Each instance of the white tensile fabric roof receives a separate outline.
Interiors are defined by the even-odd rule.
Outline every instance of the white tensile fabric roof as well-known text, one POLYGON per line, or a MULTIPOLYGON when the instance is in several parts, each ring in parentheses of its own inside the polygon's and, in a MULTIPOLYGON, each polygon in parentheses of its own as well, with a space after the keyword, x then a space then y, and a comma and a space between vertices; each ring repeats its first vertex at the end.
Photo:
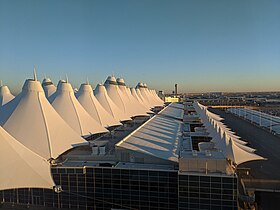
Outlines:
POLYGON ((164 102, 162 100, 158 100, 159 98, 157 96, 153 95, 151 90, 149 89, 148 88, 146 84, 144 82, 143 86, 146 91, 148 98, 149 96, 150 101, 153 105, 154 106, 158 106, 160 107, 164 105, 164 102))
MULTIPOLYGON (((115 146, 120 147, 154 156, 162 159, 169 160, 174 162, 178 162, 178 156, 181 131, 183 125, 182 121, 176 119, 163 116, 159 114, 153 117, 129 135, 115 146)), ((166 107, 165 110, 170 108, 166 107)))
POLYGON ((204 125, 207 129, 212 140, 215 144, 215 147, 223 152, 225 156, 237 165, 246 162, 254 160, 263 160, 264 158, 254 153, 255 150, 249 147, 244 145, 242 141, 235 137, 229 129, 220 122, 221 118, 217 115, 208 111, 206 107, 198 103, 199 102, 194 102, 194 107, 196 111, 200 116, 202 120, 204 125))
POLYGON ((39 155, 46 159, 53 158, 57 158, 58 156, 72 147, 72 145, 87 142, 75 133, 52 107, 46 98, 40 82, 29 79, 25 81, 21 93, 12 101, 1 108, 0 117, 0 122, 4 129, 8 132, 15 138, 28 148, 39 155))
POLYGON ((81 136, 87 136, 93 134, 108 132, 108 130, 103 127, 95 120, 89 115, 79 102, 75 96, 73 89, 70 83, 64 81, 60 81, 58 85, 57 90, 49 99, 51 103, 54 108, 58 113, 70 126, 74 130, 81 136))
POLYGON ((56 92, 56 88, 55 86, 49 78, 44 78, 43 83, 42 81, 42 86, 44 90, 46 97, 48 98, 53 94, 56 92))
MULTIPOLYGON (((256 150, 245 145, 243 141, 239 142, 240 140, 235 138, 235 137, 228 135, 228 134, 227 130, 223 129, 217 122, 216 124, 208 126, 207 127, 210 133, 210 135, 213 139, 212 142, 216 143, 217 147, 225 152, 226 150, 226 144, 228 144, 228 140, 230 139, 233 140, 235 145, 246 151, 252 153, 256 150)), ((206 122, 205 125, 209 123, 210 122, 206 122)))
POLYGON ((226 142, 227 145, 226 150, 227 158, 228 158, 235 161, 234 162, 238 165, 245 162, 255 160, 264 160, 264 158, 260 156, 255 154, 252 152, 247 151, 236 145, 236 143, 231 139, 227 139, 226 142))
POLYGON ((148 96, 149 96, 151 103, 155 106, 163 106, 164 102, 163 104, 163 101, 159 101, 157 97, 154 95, 153 94, 151 90, 149 89, 148 88, 146 84, 143 84, 143 85, 146 90, 148 96))
POLYGON ((140 89, 139 88, 135 88, 135 91, 138 97, 141 99, 142 103, 150 109, 152 108, 152 107, 149 102, 150 101, 146 100, 147 99, 143 97, 145 96, 143 96, 140 89))
POLYGON ((102 126, 107 128, 107 127, 123 125, 116 119, 113 116, 106 111, 98 101, 94 95, 93 90, 91 85, 87 83, 88 84, 82 84, 79 89, 79 90, 76 95, 78 100, 84 108, 91 116, 94 119, 102 126))
POLYGON ((160 106, 164 105, 164 101, 161 100, 157 94, 155 90, 150 90, 151 94, 154 96, 156 101, 160 104, 162 105, 160 106))
POLYGON ((144 87, 146 91, 147 96, 149 97, 149 101, 154 105, 152 106, 157 106, 154 104, 157 104, 157 102, 153 95, 151 93, 149 89, 145 86, 144 87))
POLYGON ((165 104, 164 103, 157 95, 155 91, 156 90, 152 90, 148 89, 147 85, 140 82, 139 82, 137 86, 137 89, 139 89, 141 93, 143 99, 147 101, 145 102, 148 103, 150 107, 159 107, 157 106, 161 107, 165 104))
POLYGON ((100 84, 98 84, 95 89, 94 92, 94 94, 97 99, 104 109, 116 119, 120 121, 127 121, 132 119, 120 109, 118 107, 112 100, 108 95, 106 89, 104 85, 100 84))
POLYGON ((119 89, 123 94, 123 100, 125 103, 125 108, 131 110, 128 112, 132 113, 132 116, 149 116, 147 113, 148 110, 132 96, 130 92, 128 92, 128 90, 123 79, 122 78, 118 78, 117 81, 119 89))
POLYGON ((9 90, 8 86, 4 85, 1 85, 0 88, 0 106, 2 106, 9 102, 13 99, 15 98, 15 96, 11 94, 10 90, 9 90))
POLYGON ((146 113, 150 114, 154 114, 154 112, 150 110, 150 109, 149 107, 145 105, 136 92, 135 88, 131 88, 127 87, 127 91, 130 97, 132 97, 135 101, 136 99, 136 102, 141 104, 141 105, 144 109, 145 111, 146 109, 146 113), (134 92, 134 95, 131 93, 134 92))
POLYGON ((17 188, 52 188, 56 185, 53 181, 51 174, 50 163, 45 159, 33 152, 23 145, 9 134, 0 126, 0 183, 0 190, 12 189, 17 188))
POLYGON ((108 76, 107 80, 105 81, 104 85, 107 91, 108 96, 112 99, 112 100, 121 110, 123 112, 129 117, 131 117, 135 116, 135 111, 131 106, 130 108, 128 98, 126 98, 122 91, 119 88, 116 80, 114 76, 108 76))
POLYGON ((147 88, 144 87, 143 83, 141 83, 139 82, 136 88, 136 89, 140 90, 141 95, 144 100, 149 106, 151 108, 155 107, 154 106, 154 104, 150 98, 148 91, 147 93, 147 88))
POLYGON ((137 103, 140 103, 145 107, 148 112, 150 112, 150 107, 145 103, 144 103, 143 99, 141 99, 139 95, 137 93, 135 88, 130 88, 131 95, 139 102, 137 103))

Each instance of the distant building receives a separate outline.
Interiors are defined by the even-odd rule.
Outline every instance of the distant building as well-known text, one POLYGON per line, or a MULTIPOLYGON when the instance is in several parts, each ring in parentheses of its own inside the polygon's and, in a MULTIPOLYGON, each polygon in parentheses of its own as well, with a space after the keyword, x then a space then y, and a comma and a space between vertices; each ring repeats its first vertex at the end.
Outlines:
POLYGON ((158 95, 164 102, 164 99, 165 95, 163 90, 159 90, 161 91, 158 91, 158 95))
POLYGON ((180 98, 179 97, 171 96, 166 96, 165 98, 164 96, 164 101, 167 102, 179 102, 180 100, 180 98))

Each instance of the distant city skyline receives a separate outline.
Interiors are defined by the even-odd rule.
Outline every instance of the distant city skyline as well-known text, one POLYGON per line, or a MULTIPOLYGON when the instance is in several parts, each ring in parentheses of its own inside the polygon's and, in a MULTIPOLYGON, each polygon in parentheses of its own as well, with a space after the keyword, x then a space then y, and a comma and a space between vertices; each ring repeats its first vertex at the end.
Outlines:
POLYGON ((64 79, 66 74, 73 86, 77 87, 88 78, 93 87, 100 83, 105 81, 108 75, 122 76, 129 86, 134 86, 140 81, 146 82, 151 89, 162 90, 168 93, 172 92, 177 82, 179 93, 223 91, 221 92, 248 91, 280 91, 280 1, 246 0, 227 1, 219 0, 191 0, 183 1, 154 0, 132 1, 128 0, 112 1, 96 1, 86 0, 82 1, 62 0, 58 1, 16 0, 0 0, 0 79, 11 88, 12 92, 19 92, 25 79, 33 77, 33 65, 37 67, 38 79, 42 80, 45 73, 56 85, 60 78, 64 79))

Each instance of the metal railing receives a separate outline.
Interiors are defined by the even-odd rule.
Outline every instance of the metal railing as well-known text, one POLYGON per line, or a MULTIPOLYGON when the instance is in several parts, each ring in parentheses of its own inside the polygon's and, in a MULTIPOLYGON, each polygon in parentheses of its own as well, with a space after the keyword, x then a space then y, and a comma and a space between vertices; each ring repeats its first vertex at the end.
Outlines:
POLYGON ((280 192, 280 180, 271 180, 259 179, 247 178, 243 178, 242 180, 247 191, 250 190, 256 191, 273 192, 280 192))

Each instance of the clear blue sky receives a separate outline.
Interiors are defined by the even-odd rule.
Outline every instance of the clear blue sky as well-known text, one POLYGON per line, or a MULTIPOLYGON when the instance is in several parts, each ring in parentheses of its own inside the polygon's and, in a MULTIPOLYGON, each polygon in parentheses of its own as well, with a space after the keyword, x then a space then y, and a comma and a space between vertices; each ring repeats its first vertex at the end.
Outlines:
POLYGON ((70 81, 76 86, 88 78, 93 85, 105 80, 108 74, 122 75, 129 85, 135 85, 139 80, 144 81, 153 88, 171 91, 175 83, 178 83, 180 92, 227 91, 255 91, 280 90, 280 1, 260 0, 173 0, 107 0, 103 1, 85 0, 81 1, 61 0, 46 1, 40 0, 0 0, 0 78, 14 90, 20 89, 24 80, 32 76, 33 66, 38 66, 38 78, 42 78, 44 74, 51 78, 55 83, 67 73, 70 81))

